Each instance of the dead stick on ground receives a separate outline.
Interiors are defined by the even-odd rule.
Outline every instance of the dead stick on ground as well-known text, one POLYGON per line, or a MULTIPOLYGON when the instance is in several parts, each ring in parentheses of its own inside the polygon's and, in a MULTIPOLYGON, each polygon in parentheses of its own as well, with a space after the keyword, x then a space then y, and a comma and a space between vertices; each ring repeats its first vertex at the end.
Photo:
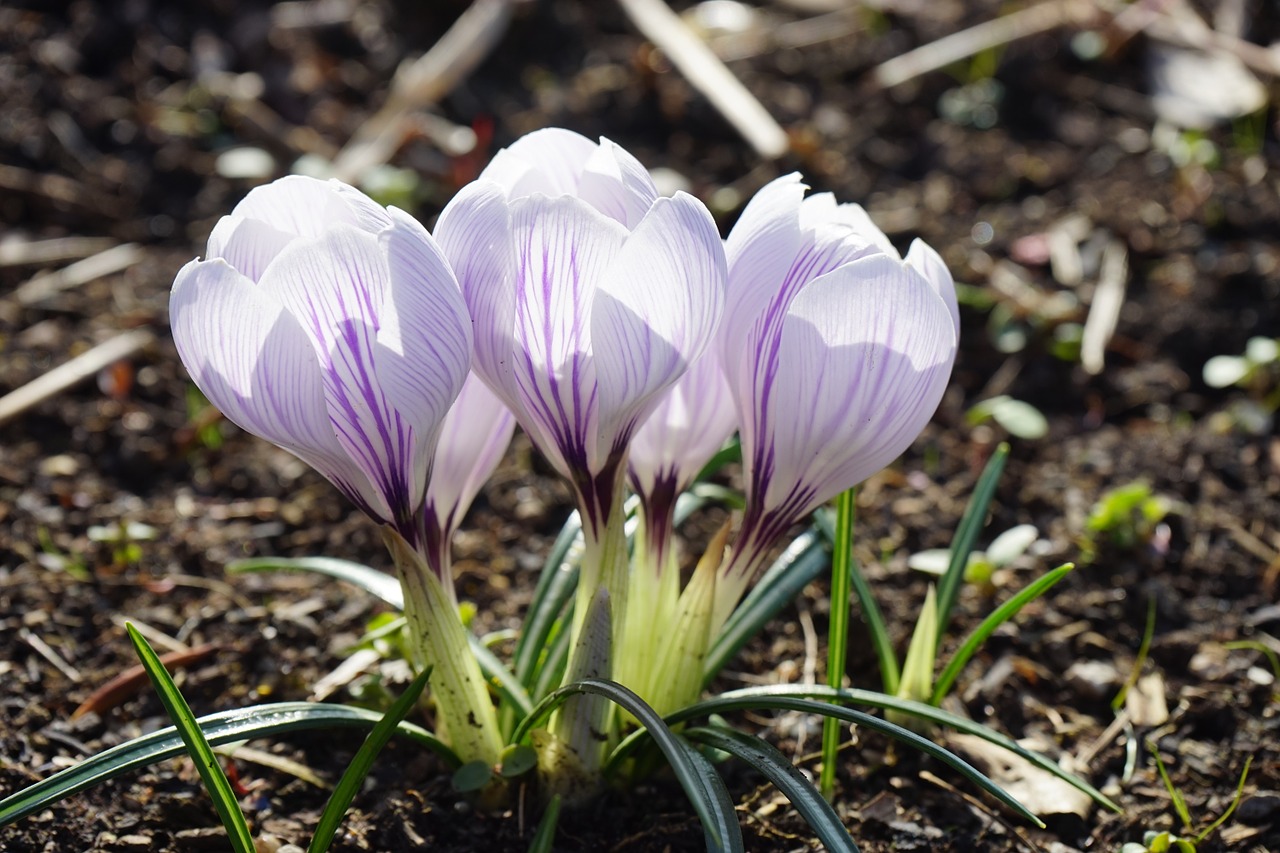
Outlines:
POLYGON ((973 56, 983 51, 1069 24, 1086 20, 1094 14, 1093 4, 1067 0, 1049 0, 1019 11, 1014 12, 947 36, 886 61, 873 70, 872 79, 880 86, 888 88, 899 85, 927 73, 973 56))
POLYGON ((44 374, 36 379, 0 398, 0 425, 20 414, 29 408, 95 375, 98 371, 139 351, 154 340, 153 333, 145 329, 136 329, 116 336, 44 374))
POLYGON ((692 86, 706 97, 752 146, 761 157, 775 160, 789 150, 789 140, 785 131, 761 104, 720 60, 706 43, 697 37, 681 19, 661 0, 617 0, 639 31, 666 55, 692 86))
POLYGON ((381 109, 365 123, 338 155, 334 163, 335 177, 348 182, 356 181, 370 169, 386 163, 402 145, 411 128, 409 114, 438 102, 450 92, 486 58, 506 31, 516 0, 476 0, 425 55, 414 61, 402 63, 395 74, 387 100, 381 109))
POLYGON ((14 297, 20 305, 33 305, 61 291, 82 285, 99 278, 119 272, 142 261, 143 251, 137 244, 118 245, 74 263, 60 270, 35 276, 14 290, 14 297))
POLYGON ((114 241, 109 238, 87 237, 62 237, 35 241, 21 239, 0 241, 0 267, 17 266, 75 261, 106 250, 112 247, 114 241))

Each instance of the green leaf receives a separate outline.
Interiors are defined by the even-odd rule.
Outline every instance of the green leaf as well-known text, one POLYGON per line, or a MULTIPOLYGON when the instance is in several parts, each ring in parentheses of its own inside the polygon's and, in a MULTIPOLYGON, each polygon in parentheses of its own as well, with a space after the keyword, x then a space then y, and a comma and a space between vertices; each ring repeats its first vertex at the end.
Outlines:
MULTIPOLYGON (((885 693, 849 688, 835 690, 824 685, 762 685, 728 692, 677 711, 666 718, 668 724, 674 726, 690 719, 737 710, 747 710, 775 706, 768 704, 777 699, 803 698, 890 709, 982 738, 1015 754, 1089 795, 1094 801, 1116 812, 1120 812, 1119 806, 1087 782, 1065 771, 1049 759, 1020 745, 1010 738, 985 726, 927 704, 899 698, 885 693)), ((624 749, 634 736, 625 739, 615 750, 614 756, 626 757, 624 749)))
POLYGON ((500 757, 500 764, 499 773, 505 778, 513 778, 523 775, 536 767, 538 758, 537 753, 532 747, 522 744, 511 744, 504 749, 500 757))
POLYGON ((930 585, 914 629, 903 666, 902 674, 896 695, 919 701, 926 701, 932 694, 933 673, 938 640, 937 598, 934 586, 930 585))
POLYGON ((740 462, 742 458, 740 438, 736 434, 729 439, 724 447, 715 454, 700 470, 695 479, 699 481, 704 480, 712 476, 727 464, 734 462, 740 462))
MULTIPOLYGON (((4 826, 62 799, 130 771, 182 755, 186 751, 175 727, 167 727, 108 749, 0 801, 0 826, 4 826)), ((285 702, 215 713, 197 720, 209 744, 213 746, 307 730, 341 728, 372 728, 381 718, 381 714, 358 707, 323 703, 285 702)), ((401 722, 395 732, 435 753, 453 767, 460 762, 450 748, 428 731, 409 723, 401 722)))
POLYGON ((488 764, 481 760, 475 760, 466 763, 456 769, 452 776, 452 785, 455 790, 462 793, 466 793, 478 791, 490 784, 494 776, 493 770, 488 764))
POLYGON ((962 585, 969 557, 975 546, 978 535, 984 525, 989 507, 1009 454, 1010 446, 1002 441, 991 456, 978 480, 952 541, 951 552, 951 562, 938 587, 938 640, 942 639, 950 623, 950 617, 962 585))
MULTIPOLYGON (((900 679, 899 665, 885 621, 870 586, 856 561, 851 558, 849 578, 863 614, 879 664, 883 686, 886 692, 893 693, 897 691, 900 679)), ((834 541, 835 529, 829 513, 819 511, 814 514, 815 525, 834 541)))
POLYGON ((788 798, 828 851, 843 851, 847 853, 857 853, 858 849, 836 813, 826 799, 780 751, 764 740, 725 727, 699 727, 685 730, 684 737, 730 754, 746 762, 758 770, 788 798))
POLYGON ((752 590, 729 618, 707 654, 703 670, 705 687, 754 635, 800 592, 808 583, 817 578, 828 564, 827 552, 821 537, 811 530, 796 538, 754 586, 752 590))
POLYGON ((1239 356, 1219 355, 1209 359, 1202 368, 1202 377, 1204 382, 1212 388, 1224 388, 1237 384, 1246 378, 1253 368, 1253 364, 1247 359, 1239 356))
POLYGON ((490 685, 504 701, 515 706, 521 715, 527 714, 532 707, 532 702, 525 688, 479 637, 468 631, 467 636, 470 647, 490 685))
POLYGON ((514 652, 513 672, 527 690, 535 686, 547 641, 557 621, 566 619, 566 605, 574 598, 579 572, 578 565, 584 549, 580 516, 575 510, 565 522, 544 564, 514 652))
POLYGON ((930 700, 931 704, 940 704, 967 663, 986 640, 999 626, 1013 617, 1028 603, 1038 598, 1074 569, 1074 565, 1069 563, 1053 570, 1035 581, 989 615, 965 640, 957 650, 935 683, 930 700))
MULTIPOLYGON (((946 764, 1022 816, 1042 829, 1045 825, 1033 813, 978 770, 953 753, 916 733, 883 719, 836 705, 804 698, 775 695, 755 697, 755 704, 737 706, 744 708, 787 710, 832 717, 888 735, 946 764)), ((709 700, 668 716, 668 721, 681 721, 713 711, 717 713, 731 708, 733 703, 724 703, 722 698, 709 700)))
POLYGON ((174 723, 187 751, 194 763, 221 819, 236 853, 255 853, 254 841, 230 783, 193 713, 153 649, 131 623, 125 622, 125 628, 152 683, 167 713, 174 723))
MULTIPOLYGON (((844 491, 837 500, 837 517, 832 562, 830 627, 828 633, 828 685, 837 689, 842 686, 846 667, 851 589, 851 576, 854 570, 853 565, 852 545, 856 508, 856 487, 844 491)), ((838 748, 842 728, 837 721, 827 717, 823 723, 822 746, 822 766, 820 782, 822 796, 830 799, 834 793, 838 748)))
POLYGON ((309 853, 323 853, 327 851, 345 814, 371 768, 377 756, 396 731, 397 726, 410 712, 420 697, 430 677, 431 671, 428 667, 414 679, 373 728, 340 779, 322 813, 308 849, 309 853))
POLYGON ((704 840, 708 853, 745 853, 744 844, 736 814, 736 806, 724 782, 710 761, 695 748, 682 739, 677 738, 676 742, 685 754, 692 767, 696 769, 705 797, 717 806, 709 813, 716 822, 712 824, 703 818, 704 840))
POLYGON ((555 836, 561 808, 562 797, 558 794, 554 794, 549 802, 529 847, 529 853, 553 853, 555 836))
POLYGON ((701 820, 710 842, 709 849, 742 850, 741 832, 732 803, 723 792, 723 782, 719 780, 719 790, 712 791, 713 784, 705 775, 706 769, 690 756, 691 749, 676 735, 656 712, 635 693, 622 685, 598 679, 585 679, 561 687, 539 702, 531 713, 519 723, 513 735, 513 742, 524 742, 530 731, 541 723, 558 707, 573 696, 586 693, 605 697, 632 715, 649 735, 665 757, 701 820))
POLYGON ((1035 525, 1029 524, 1020 524, 1002 533, 993 540, 986 550, 986 558, 994 567, 1001 568, 1008 565, 1021 556, 1039 539, 1039 532, 1035 525))
POLYGON ((404 610, 404 598, 398 579, 374 568, 347 560, 325 557, 281 558, 275 557, 238 560, 227 565, 225 571, 230 574, 259 573, 277 571, 299 571, 319 574, 350 583, 372 594, 398 610, 404 610))
POLYGON ((1036 440, 1046 436, 1049 429, 1048 421, 1040 411, 1026 402, 1006 397, 991 400, 990 415, 998 424, 1011 434, 1017 437, 1029 440, 1036 440))

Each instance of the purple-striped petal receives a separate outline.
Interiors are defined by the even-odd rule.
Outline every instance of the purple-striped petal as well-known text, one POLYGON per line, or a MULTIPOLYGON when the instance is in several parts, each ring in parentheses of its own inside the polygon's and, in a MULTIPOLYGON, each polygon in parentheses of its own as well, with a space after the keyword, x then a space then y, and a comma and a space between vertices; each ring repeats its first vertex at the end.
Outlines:
POLYGON ((593 299, 596 288, 615 261, 627 236, 625 229, 576 198, 536 196, 511 203, 512 234, 517 256, 517 282, 514 294, 517 348, 512 358, 514 409, 523 427, 563 474, 576 470, 599 470, 606 448, 597 448, 597 360, 592 357, 593 299))
POLYGON ((178 273, 170 297, 171 330, 180 356, 197 387, 231 421, 247 431, 289 450, 320 471, 356 502, 382 514, 388 512, 379 495, 373 492, 364 473, 351 463, 333 432, 326 406, 323 381, 308 335, 280 303, 221 259, 188 262, 178 273))
POLYGON ((502 187, 487 181, 475 181, 462 189, 449 203, 439 217, 434 233, 437 243, 454 270, 473 321, 474 347, 473 368, 509 406, 516 407, 512 356, 516 349, 515 327, 516 255, 512 239, 510 210, 502 187))
POLYGON ((710 346, 677 383, 665 393, 652 413, 636 432, 630 444, 629 475, 633 488, 641 495, 652 495, 660 482, 673 484, 676 495, 688 488, 697 474, 735 431, 738 418, 732 395, 721 368, 718 349, 710 346))
POLYGON ((751 463, 771 465, 765 495, 754 495, 765 510, 795 519, 884 467, 905 450, 931 418, 947 385, 956 349, 956 336, 949 308, 927 280, 888 256, 876 255, 850 263, 809 283, 791 302, 781 332, 776 373, 769 378, 771 403, 759 438, 767 452, 757 453, 751 463))
MULTIPOLYGON (((377 236, 346 226, 331 227, 320 239, 295 241, 278 256, 260 282, 260 287, 281 301, 307 331, 322 373, 326 402, 339 443, 383 495, 397 521, 421 505, 438 421, 425 424, 421 408, 403 413, 394 406, 382 381, 383 374, 396 372, 389 364, 399 356, 378 342, 379 329, 395 310, 391 296, 391 270, 377 236)), ((456 379, 459 388, 466 374, 456 379)))
POLYGON ((442 423, 425 504, 428 516, 438 524, 445 540, 465 515, 476 495, 500 461, 510 441, 516 420, 509 410, 474 372, 467 379, 455 402, 442 423))
POLYGON ((599 379, 600 440, 602 452, 621 452, 638 426, 656 406, 658 394, 675 383, 711 343, 723 313, 726 270, 723 248, 714 222, 703 204, 683 192, 674 197, 659 199, 628 239, 607 275, 601 279, 591 320, 592 338, 603 343, 594 351, 599 379))

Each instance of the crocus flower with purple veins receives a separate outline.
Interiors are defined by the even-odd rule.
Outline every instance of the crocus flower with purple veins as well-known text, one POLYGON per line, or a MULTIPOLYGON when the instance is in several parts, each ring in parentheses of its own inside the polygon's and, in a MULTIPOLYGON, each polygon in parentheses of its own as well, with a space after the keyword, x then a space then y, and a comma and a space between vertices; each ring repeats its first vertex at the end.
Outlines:
MULTIPOLYGON (((233 423, 290 451, 312 465, 379 523, 397 566, 420 662, 431 665, 439 723, 460 756, 494 763, 503 744, 494 709, 459 616, 446 562, 427 552, 425 499, 441 426, 469 374, 472 349, 471 320, 450 265, 424 228, 401 210, 383 208, 349 185, 291 176, 254 190, 212 230, 205 259, 188 262, 176 276, 170 303, 173 335, 180 355, 197 386, 233 423)), ((457 502, 475 495, 465 480, 440 489, 456 506, 432 505, 436 524, 452 525, 457 502)))
POLYGON ((170 303, 173 334, 180 356, 198 387, 233 423, 294 453, 317 469, 374 519, 392 526, 413 545, 421 539, 419 518, 440 426, 469 372, 472 324, 449 264, 420 224, 399 210, 383 208, 350 186, 303 177, 289 177, 253 190, 212 232, 205 260, 191 260, 176 276, 170 303))
POLYGON ((931 418, 948 383, 957 350, 959 319, 953 280, 941 258, 923 242, 915 240, 904 261, 859 205, 837 204, 829 193, 804 198, 805 186, 795 173, 770 182, 752 199, 728 237, 729 287, 721 353, 739 415, 748 505, 731 560, 720 570, 714 626, 723 624, 767 550, 796 522, 821 504, 884 468, 907 448, 931 418))
POLYGON ((598 144, 567 130, 548 129, 529 134, 498 154, 477 180, 461 190, 442 213, 434 234, 455 268, 476 328, 475 369, 512 411, 540 451, 574 484, 588 542, 574 629, 579 628, 603 573, 609 586, 615 614, 623 611, 623 590, 607 578, 625 562, 620 532, 621 495, 628 443, 666 388, 674 384, 710 344, 722 314, 725 282, 725 253, 714 222, 705 206, 687 193, 660 199, 646 170, 628 153, 604 138, 598 144))

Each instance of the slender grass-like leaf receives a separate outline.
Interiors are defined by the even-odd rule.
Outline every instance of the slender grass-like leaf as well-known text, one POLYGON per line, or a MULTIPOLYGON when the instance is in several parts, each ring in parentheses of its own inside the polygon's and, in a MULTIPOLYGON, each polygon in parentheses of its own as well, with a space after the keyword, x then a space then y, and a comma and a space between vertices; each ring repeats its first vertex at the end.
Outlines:
POLYGON ((695 727, 682 732, 685 738, 730 754, 746 762, 761 772, 780 791, 786 796, 829 852, 858 853, 858 849, 825 795, 813 786, 785 755, 766 741, 726 727, 695 727))
POLYGON ((569 516, 551 548, 538 579, 520 637, 516 642, 513 670, 526 689, 533 687, 537 674, 538 662, 556 620, 562 618, 565 605, 573 596, 578 587, 578 561, 582 559, 582 518, 575 512, 569 516))
MULTIPOLYGON (((948 765, 1023 817, 1042 828, 1044 824, 1029 810, 978 770, 947 749, 905 728, 878 717, 831 703, 790 696, 756 696, 754 704, 721 703, 723 697, 702 702, 667 716, 668 721, 684 720, 690 717, 742 708, 786 710, 832 717, 885 734, 948 765), (695 708, 701 709, 697 714, 689 713, 695 708)), ((613 766, 624 748, 634 749, 637 741, 628 737, 610 757, 609 766, 613 766)))
POLYGON ((560 794, 554 794, 548 804, 540 821, 529 848, 529 853, 553 853, 554 843, 562 802, 560 794))
POLYGON ((372 567, 346 560, 324 557, 283 558, 268 557, 233 561, 226 566, 225 571, 230 574, 262 573, 276 571, 299 571, 319 574, 350 583, 372 594, 398 610, 404 610, 404 598, 398 579, 372 567))
POLYGON ((525 688, 514 675, 488 647, 481 639, 468 632, 469 645, 490 685, 499 695, 505 703, 509 703, 517 709, 522 716, 532 709, 532 702, 525 688))
POLYGON ((712 646, 704 662, 704 688, 760 629, 784 607, 791 602, 808 583, 817 578, 829 562, 824 540, 812 530, 798 536, 761 578, 731 616, 712 646))
POLYGON ((308 849, 309 853, 326 853, 342 820, 377 756, 395 732, 398 725, 410 712, 420 697, 428 682, 431 672, 429 668, 418 675, 386 712, 369 734, 345 771, 322 812, 308 849))
POLYGON ((724 802, 716 792, 710 793, 704 771, 690 756, 688 745, 677 736, 654 710, 630 689, 616 683, 599 679, 585 679, 561 687, 537 703, 531 713, 519 723, 513 735, 513 742, 520 743, 559 706, 573 696, 586 693, 605 697, 633 716, 647 732, 664 755, 702 822, 704 829, 715 843, 714 849, 741 850, 741 836, 732 802, 728 802, 727 815, 724 802), (724 838, 719 828, 728 826, 737 834, 737 845, 733 841, 733 835, 724 838))
MULTIPOLYGON (((125 773, 182 755, 186 749, 175 727, 166 728, 110 748, 0 801, 0 827, 45 808, 55 802, 125 773)), ((307 730, 342 728, 371 728, 382 718, 378 713, 357 707, 324 703, 288 702, 264 705, 207 715, 197 720, 206 739, 213 746, 307 730)), ((453 751, 431 733, 413 724, 401 721, 395 733, 433 752, 454 768, 461 763, 453 751)))
POLYGON ((736 433, 700 470, 695 479, 699 481, 704 480, 712 476, 727 464, 734 462, 740 462, 742 458, 740 438, 736 433))
POLYGON ((936 658, 938 626, 936 590, 931 584, 918 616, 903 664, 897 695, 926 702, 932 694, 932 682, 936 658))
MULTIPOLYGON (((985 726, 928 704, 900 698, 885 693, 849 688, 835 690, 824 685, 762 685, 730 691, 687 707, 667 716, 667 723, 673 726, 691 719, 734 711, 773 707, 768 701, 781 698, 814 699, 893 710, 947 727, 959 732, 973 735, 1008 750, 1087 794, 1096 802, 1119 813, 1119 806, 1087 782, 1067 772, 1045 756, 1027 749, 1008 737, 985 726)), ((634 734, 620 742, 609 762, 635 746, 627 743, 638 737, 634 734)))
POLYGON ((146 671, 198 772, 227 832, 233 849, 238 853, 255 853, 254 841, 229 780, 205 737, 193 713, 156 653, 132 624, 125 622, 125 628, 146 671))
MULTIPOLYGON (((830 595, 831 611, 828 635, 828 685, 836 689, 842 687, 847 658, 851 586, 853 529, 856 511, 856 487, 847 490, 838 497, 835 536, 833 546, 831 591, 830 595)), ((842 727, 837 719, 828 717, 823 720, 822 743, 822 766, 820 778, 820 789, 823 797, 829 799, 834 795, 838 749, 842 727)))
POLYGON ((1035 581, 994 611, 969 635, 951 658, 935 683, 930 703, 935 705, 940 704, 965 666, 990 635, 1002 624, 1012 618, 1028 603, 1040 597, 1074 568, 1073 564, 1068 563, 1053 570, 1035 581))
MULTIPOLYGON (((886 693, 896 693, 901 679, 899 664, 893 646, 893 641, 874 595, 856 560, 850 555, 849 578, 863 614, 879 664, 883 688, 886 693)), ((815 525, 834 543, 836 532, 835 524, 828 512, 820 510, 814 514, 815 525)))
POLYGON ((574 607, 571 601, 560 624, 560 629, 552 637, 544 658, 537 671, 537 679, 532 692, 532 697, 535 702, 541 700, 557 687, 562 680, 568 663, 571 633, 568 629, 573 617, 574 607))
POLYGON ((704 840, 708 853, 745 853, 745 847, 737 817, 735 804, 723 780, 710 760, 685 740, 677 737, 677 742, 686 754, 690 763, 697 771, 705 796, 716 803, 718 807, 710 812, 717 822, 714 826, 703 819, 704 840))
POLYGON ((975 546, 979 534, 985 523, 987 512, 1009 455, 1010 447, 1007 442, 1001 442, 991 456, 978 480, 951 544, 949 565, 938 586, 938 641, 944 637, 962 584, 969 557, 975 546))
POLYGON ((1227 809, 1212 823, 1196 836, 1195 840, 1197 844, 1202 842, 1225 822, 1235 811, 1242 801, 1244 788, 1249 774, 1254 756, 1250 755, 1246 761, 1233 798, 1227 809))
POLYGON ((1111 703, 1112 710, 1118 712, 1120 708, 1124 707, 1128 692, 1137 684, 1146 661, 1154 634, 1156 621, 1156 601, 1154 595, 1148 599, 1147 615, 1144 631, 1134 663, 1128 676, 1111 703))

